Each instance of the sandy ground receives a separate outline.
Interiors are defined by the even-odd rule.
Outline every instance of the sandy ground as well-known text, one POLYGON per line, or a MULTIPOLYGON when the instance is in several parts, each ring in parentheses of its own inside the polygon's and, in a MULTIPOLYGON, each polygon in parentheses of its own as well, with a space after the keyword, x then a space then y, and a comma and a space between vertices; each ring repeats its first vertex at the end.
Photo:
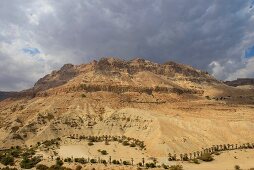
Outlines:
MULTIPOLYGON (((127 148, 123 146, 117 144, 113 144, 105 146, 104 143, 95 143, 95 146, 79 145, 67 145, 61 146, 58 151, 60 156, 64 158, 73 156, 74 157, 85 157, 83 158, 92 157, 97 158, 99 157, 108 160, 110 154, 112 156, 112 160, 115 159, 129 160, 130 158, 134 158, 134 164, 136 164, 142 160, 142 157, 145 157, 145 162, 151 162, 148 156, 144 154, 140 154, 140 152, 132 148, 127 148), (108 151, 109 155, 103 156, 96 150, 103 148, 108 151)), ((224 152, 219 155, 214 157, 215 160, 211 162, 201 162, 200 164, 196 164, 187 162, 169 162, 166 157, 158 157, 158 165, 163 163, 167 165, 172 165, 179 164, 183 165, 184 169, 187 170, 233 170, 235 165, 239 165, 243 169, 249 169, 254 167, 254 150, 237 150, 233 151, 228 151, 224 152)), ((100 166, 99 170, 107 167, 100 166)), ((114 168, 118 169, 120 167, 116 167, 114 168)))
POLYGON ((123 146, 123 145, 116 142, 110 142, 110 145, 105 145, 104 142, 94 143, 94 145, 92 146, 88 146, 86 141, 86 143, 84 144, 78 144, 64 145, 60 147, 57 151, 60 157, 65 158, 69 157, 78 158, 93 158, 98 159, 98 158, 102 159, 109 160, 110 155, 113 161, 115 159, 119 160, 122 159, 122 160, 131 161, 131 158, 135 159, 134 164, 136 164, 142 161, 142 158, 149 159, 149 157, 146 153, 145 151, 142 151, 137 148, 132 148, 128 146, 123 146), (103 155, 97 150, 106 150, 108 153, 108 155, 103 155))
MULTIPOLYGON (((247 170, 251 168, 254 168, 254 150, 239 150, 235 151, 229 151, 225 152, 220 155, 214 157, 215 160, 211 162, 201 162, 200 164, 186 163, 188 162, 182 163, 179 163, 182 165, 185 170, 233 170, 235 165, 239 165, 240 166, 242 170, 247 170)), ((180 164, 175 162, 171 162, 170 165, 173 164, 180 164)))

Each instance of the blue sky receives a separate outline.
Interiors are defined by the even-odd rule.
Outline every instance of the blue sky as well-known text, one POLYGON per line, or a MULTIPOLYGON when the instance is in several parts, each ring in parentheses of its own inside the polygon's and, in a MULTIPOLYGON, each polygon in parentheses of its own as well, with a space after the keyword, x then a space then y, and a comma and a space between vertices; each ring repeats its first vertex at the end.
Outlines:
POLYGON ((246 49, 245 54, 245 58, 248 59, 254 57, 254 46, 251 46, 253 47, 248 47, 250 48, 246 49))
POLYGON ((36 48, 31 47, 27 47, 22 49, 24 53, 30 54, 31 55, 35 55, 40 53, 40 51, 36 48))

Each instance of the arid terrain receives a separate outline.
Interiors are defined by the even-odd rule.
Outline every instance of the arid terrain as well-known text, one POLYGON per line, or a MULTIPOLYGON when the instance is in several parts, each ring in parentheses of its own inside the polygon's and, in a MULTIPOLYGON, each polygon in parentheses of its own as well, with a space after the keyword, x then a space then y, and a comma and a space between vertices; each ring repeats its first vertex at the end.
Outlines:
MULTIPOLYGON (((66 64, 58 71, 54 71, 42 78, 30 89, 13 94, 10 98, 4 97, 0 104, 0 156, 17 146, 36 150, 35 154, 28 154, 28 158, 40 157, 39 164, 50 166, 55 164, 55 160, 64 162, 64 166, 74 169, 79 165, 86 169, 133 169, 156 166, 157 169, 165 169, 173 165, 182 165, 184 170, 225 170, 234 169, 235 164, 244 169, 254 168, 254 90, 253 85, 232 87, 217 80, 206 72, 201 71, 186 65, 170 62, 159 64, 141 59, 126 61, 115 58, 105 58, 86 64, 78 65, 66 64), (74 158, 84 158, 88 163, 78 163, 74 158), (213 157, 214 161, 205 159, 203 155, 213 157)), ((18 155, 11 167, 19 168, 23 157, 18 155)))

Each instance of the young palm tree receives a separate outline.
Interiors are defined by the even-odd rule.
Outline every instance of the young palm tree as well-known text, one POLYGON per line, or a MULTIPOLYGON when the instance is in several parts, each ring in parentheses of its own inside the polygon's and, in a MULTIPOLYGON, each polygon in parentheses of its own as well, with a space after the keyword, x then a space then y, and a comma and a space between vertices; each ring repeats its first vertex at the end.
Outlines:
POLYGON ((183 159, 183 154, 180 154, 181 162, 183 159))

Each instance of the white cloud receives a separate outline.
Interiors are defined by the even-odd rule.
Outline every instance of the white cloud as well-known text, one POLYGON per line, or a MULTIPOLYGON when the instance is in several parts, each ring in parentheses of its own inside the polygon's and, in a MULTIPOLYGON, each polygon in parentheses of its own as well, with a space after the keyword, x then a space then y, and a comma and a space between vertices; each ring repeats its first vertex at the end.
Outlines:
POLYGON ((1 0, 0 5, 0 57, 1 61, 0 74, 0 90, 13 90, 31 87, 33 83, 43 75, 67 63, 78 64, 104 56, 118 56, 127 59, 136 56, 141 56, 157 62, 163 62, 170 60, 189 64, 204 70, 210 68, 217 78, 224 79, 236 76, 245 74, 252 75, 240 69, 250 70, 249 66, 241 61, 241 55, 245 48, 254 44, 253 10, 249 9, 249 2, 241 0, 208 1, 200 0, 155 1, 151 0, 121 0, 117 1, 113 0, 77 0, 73 1, 65 0, 60 1, 42 0, 26 0, 22 1, 16 0, 1 0), (26 55, 20 50, 27 47, 38 48, 41 53, 34 56, 26 55))

